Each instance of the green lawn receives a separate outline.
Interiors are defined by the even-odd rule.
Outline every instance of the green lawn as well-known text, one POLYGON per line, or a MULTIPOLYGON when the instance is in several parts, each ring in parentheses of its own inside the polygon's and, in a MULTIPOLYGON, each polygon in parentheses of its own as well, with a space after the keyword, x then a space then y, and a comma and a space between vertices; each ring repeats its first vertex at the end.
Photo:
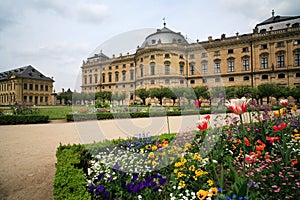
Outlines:
POLYGON ((66 119, 66 114, 72 113, 72 106, 38 106, 38 107, 40 110, 40 114, 43 115, 48 115, 50 120, 62 119, 66 119))

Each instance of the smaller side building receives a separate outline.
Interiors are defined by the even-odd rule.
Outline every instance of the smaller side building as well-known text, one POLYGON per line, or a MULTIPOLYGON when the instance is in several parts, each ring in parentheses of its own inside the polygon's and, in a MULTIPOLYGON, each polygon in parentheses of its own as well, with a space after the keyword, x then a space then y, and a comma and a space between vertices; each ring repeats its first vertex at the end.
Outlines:
POLYGON ((31 65, 28 66, 22 67, 3 72, 0 72, 0 105, 11 105, 17 103, 23 103, 27 105, 51 105, 53 104, 51 96, 52 94, 54 79, 47 77, 41 73, 31 65))

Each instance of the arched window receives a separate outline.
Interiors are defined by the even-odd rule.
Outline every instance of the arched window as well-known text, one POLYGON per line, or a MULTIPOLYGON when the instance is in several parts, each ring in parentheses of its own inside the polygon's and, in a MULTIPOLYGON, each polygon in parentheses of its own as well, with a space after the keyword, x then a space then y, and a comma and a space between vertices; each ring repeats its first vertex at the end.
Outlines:
POLYGON ((150 75, 155 75, 155 64, 156 63, 152 62, 150 64, 150 75))
POLYGON ((170 63, 171 62, 167 61, 164 63, 165 67, 165 75, 169 75, 170 73, 170 63))
POLYGON ((202 72, 203 74, 207 74, 208 72, 208 65, 207 61, 204 61, 201 63, 202 67, 202 72))
POLYGON ((108 74, 108 82, 112 82, 112 73, 110 71, 108 74))
POLYGON ((193 62, 191 63, 190 64, 190 75, 195 75, 195 63, 193 62))
POLYGON ((143 77, 144 76, 144 72, 143 65, 140 65, 140 77, 143 77))
POLYGON ((220 59, 217 59, 214 61, 215 65, 215 73, 221 73, 220 69, 220 65, 221 61, 220 59))
POLYGON ((126 81, 126 71, 124 71, 126 70, 122 71, 122 81, 126 81))
POLYGON ((268 79, 268 75, 262 75, 262 80, 264 80, 268 79))
POLYGON ((115 72, 115 82, 118 82, 119 80, 119 72, 115 72))
POLYGON ((285 55, 285 51, 279 51, 276 53, 277 57, 277 67, 279 68, 283 68, 285 64, 284 61, 285 55))
POLYGON ((180 62, 179 65, 179 69, 180 75, 183 75, 184 73, 184 62, 180 62))
POLYGON ((104 84, 105 80, 105 73, 103 73, 102 76, 102 81, 104 84))
POLYGON ((261 65, 261 69, 267 69, 268 67, 268 53, 264 53, 260 55, 261 65))
POLYGON ((227 60, 228 64, 228 72, 234 72, 234 58, 232 57, 227 60))
POLYGON ((279 75, 278 73, 278 78, 285 78, 285 74, 281 73, 279 75))
POLYGON ((296 49, 295 51, 294 49, 294 62, 295 66, 300 66, 300 49, 296 49))
POLYGON ((249 76, 244 76, 243 79, 245 81, 249 80, 249 76))

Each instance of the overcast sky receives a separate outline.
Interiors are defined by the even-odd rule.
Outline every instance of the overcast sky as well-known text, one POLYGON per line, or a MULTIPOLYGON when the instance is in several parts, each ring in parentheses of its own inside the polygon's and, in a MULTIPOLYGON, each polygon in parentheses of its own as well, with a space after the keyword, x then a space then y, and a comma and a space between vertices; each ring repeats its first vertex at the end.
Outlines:
POLYGON ((256 24, 265 20, 271 16, 271 10, 275 9, 275 15, 300 15, 300 7, 299 0, 212 0, 208 1, 192 0, 185 1, 173 0, 130 0, 126 1, 122 0, 1 0, 0 5, 0 72, 28 65, 32 65, 45 75, 54 78, 56 91, 61 91, 62 88, 74 90, 78 90, 81 83, 76 80, 80 75, 80 68, 83 61, 96 50, 103 49, 103 53, 111 57, 113 53, 117 55, 129 52, 133 53, 137 46, 142 44, 145 37, 156 29, 163 27, 163 20, 165 16, 168 28, 181 33, 193 42, 197 39, 201 41, 207 40, 208 35, 219 39, 222 33, 232 37, 237 31, 241 34, 250 33, 256 24))

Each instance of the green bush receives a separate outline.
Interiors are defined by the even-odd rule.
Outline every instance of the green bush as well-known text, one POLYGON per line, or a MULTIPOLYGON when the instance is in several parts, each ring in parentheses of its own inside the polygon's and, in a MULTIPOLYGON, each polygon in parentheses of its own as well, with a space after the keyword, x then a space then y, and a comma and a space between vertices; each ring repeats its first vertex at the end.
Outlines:
POLYGON ((49 122, 49 116, 39 115, 0 115, 0 125, 5 125, 22 124, 32 124, 41 123, 45 123, 49 122))
POLYGON ((91 199, 90 195, 87 190, 86 173, 88 166, 88 162, 90 159, 90 155, 84 146, 79 144, 69 145, 64 145, 64 146, 60 144, 56 152, 57 162, 55 165, 56 167, 56 172, 55 176, 54 185, 53 195, 55 200, 63 200, 68 199, 77 200, 87 200, 91 199))

